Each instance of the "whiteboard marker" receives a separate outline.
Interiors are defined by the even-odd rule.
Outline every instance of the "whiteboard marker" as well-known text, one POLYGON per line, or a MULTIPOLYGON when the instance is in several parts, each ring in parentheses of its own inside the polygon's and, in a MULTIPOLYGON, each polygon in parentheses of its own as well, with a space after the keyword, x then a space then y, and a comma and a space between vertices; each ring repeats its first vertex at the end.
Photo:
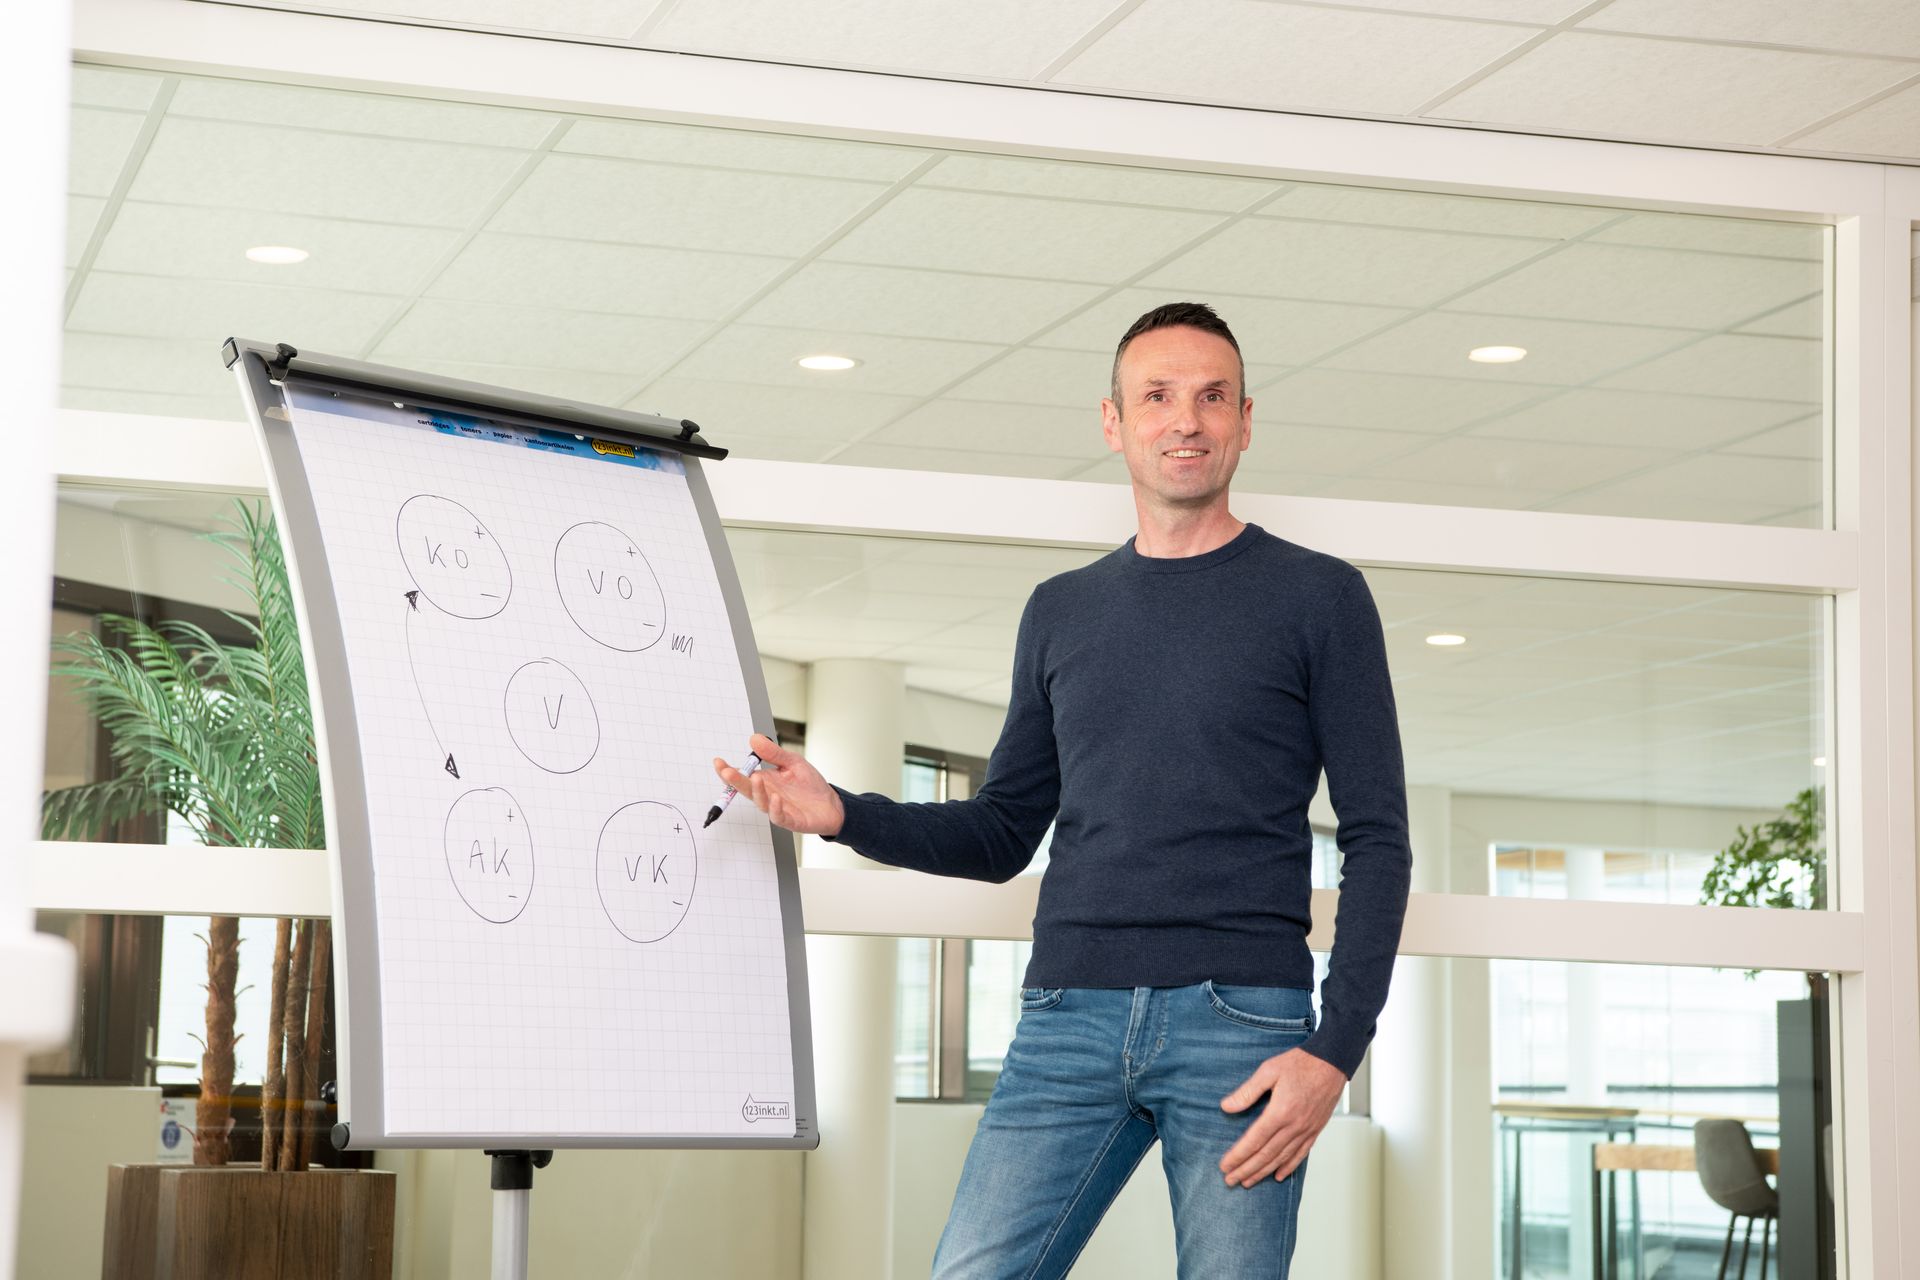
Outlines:
MULTIPOLYGON (((737 794, 737 789, 729 786, 719 802, 710 808, 703 824, 703 829, 712 825, 720 816, 737 794)), ((751 776, 763 763, 757 754, 749 753, 746 763, 739 771, 743 776, 751 776)))

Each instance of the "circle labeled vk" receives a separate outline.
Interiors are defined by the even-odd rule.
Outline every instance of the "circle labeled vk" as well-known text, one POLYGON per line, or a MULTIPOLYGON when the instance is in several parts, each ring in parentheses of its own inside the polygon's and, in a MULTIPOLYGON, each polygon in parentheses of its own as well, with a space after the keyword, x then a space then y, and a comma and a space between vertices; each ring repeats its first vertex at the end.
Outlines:
POLYGON ((603 908, 616 929, 631 941, 642 943, 658 942, 679 927, 691 904, 698 877, 698 856, 692 825, 674 805, 643 800, 621 807, 604 824, 596 846, 596 881, 603 908))

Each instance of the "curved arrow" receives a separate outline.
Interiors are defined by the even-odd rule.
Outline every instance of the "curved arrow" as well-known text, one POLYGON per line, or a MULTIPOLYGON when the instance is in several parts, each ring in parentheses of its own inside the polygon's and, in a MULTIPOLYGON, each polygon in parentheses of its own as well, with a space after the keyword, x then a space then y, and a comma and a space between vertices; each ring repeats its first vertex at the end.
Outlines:
POLYGON ((443 768, 457 780, 461 776, 452 753, 447 751, 434 726, 424 690, 419 680, 411 640, 411 620, 414 613, 418 612, 420 592, 416 589, 404 593, 408 606, 404 631, 410 671, 427 724, 439 750, 445 756, 443 768))

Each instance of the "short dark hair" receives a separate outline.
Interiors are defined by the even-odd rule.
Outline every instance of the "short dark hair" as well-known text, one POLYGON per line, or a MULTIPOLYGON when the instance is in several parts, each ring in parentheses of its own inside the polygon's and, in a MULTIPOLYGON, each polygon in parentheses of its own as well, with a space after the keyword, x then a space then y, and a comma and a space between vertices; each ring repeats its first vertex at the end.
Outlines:
POLYGON ((1116 349, 1111 376, 1111 397, 1117 408, 1121 402, 1119 371, 1121 358, 1133 340, 1144 333, 1166 328, 1185 327, 1197 329, 1223 339, 1233 348, 1241 364, 1240 397, 1245 398, 1245 366, 1239 345, 1227 324, 1209 304, 1187 301, 1162 304, 1148 311, 1133 322, 1121 339, 1116 349))

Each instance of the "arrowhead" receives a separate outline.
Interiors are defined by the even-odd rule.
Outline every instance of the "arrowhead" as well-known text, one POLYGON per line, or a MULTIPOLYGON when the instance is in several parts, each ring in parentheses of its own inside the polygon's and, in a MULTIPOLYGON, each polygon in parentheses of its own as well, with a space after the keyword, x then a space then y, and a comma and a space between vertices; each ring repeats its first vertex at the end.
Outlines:
POLYGON ((445 770, 456 779, 460 778, 460 774, 457 768, 454 756, 449 752, 444 765, 445 770))
POLYGON ((418 599, 419 591, 416 589, 404 593, 411 609, 417 612, 418 606, 418 599))

